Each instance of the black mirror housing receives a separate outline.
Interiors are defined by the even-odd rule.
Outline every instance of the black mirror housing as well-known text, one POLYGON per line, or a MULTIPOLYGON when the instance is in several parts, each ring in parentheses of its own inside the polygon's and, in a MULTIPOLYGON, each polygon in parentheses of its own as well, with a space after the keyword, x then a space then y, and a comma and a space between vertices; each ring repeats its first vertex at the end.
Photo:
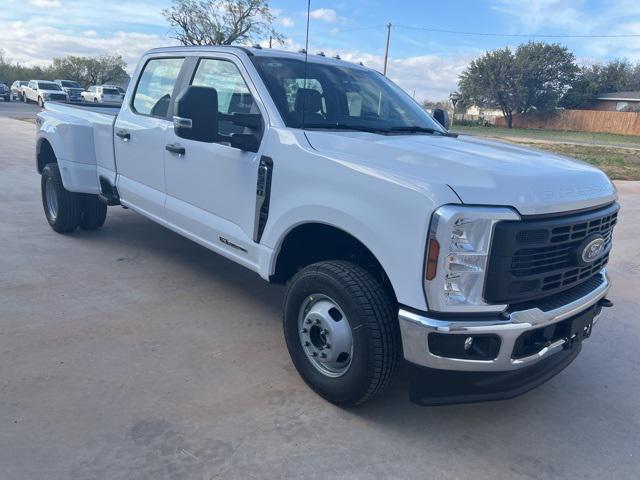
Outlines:
POLYGON ((218 141, 219 132, 218 97, 217 91, 213 88, 196 86, 189 86, 179 94, 175 102, 174 131, 178 137, 202 142, 211 143, 218 141))
POLYGON ((435 120, 439 123, 447 130, 448 130, 450 126, 450 122, 449 115, 447 111, 442 109, 434 109, 433 112, 433 116, 435 120))

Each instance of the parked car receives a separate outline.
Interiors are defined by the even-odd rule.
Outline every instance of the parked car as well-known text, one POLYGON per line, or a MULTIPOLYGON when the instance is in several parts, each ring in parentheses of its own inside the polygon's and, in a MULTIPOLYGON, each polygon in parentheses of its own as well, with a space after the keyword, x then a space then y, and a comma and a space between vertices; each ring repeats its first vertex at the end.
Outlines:
POLYGON ((138 65, 121 109, 53 104, 37 118, 37 160, 45 218, 56 233, 98 229, 106 221, 107 205, 122 205, 258 273, 264 280, 287 285, 284 301, 284 337, 294 365, 307 384, 328 401, 351 406, 372 398, 388 385, 403 356, 408 368, 411 399, 425 405, 507 398, 519 395, 551 378, 575 359, 608 301, 610 281, 606 271, 618 209, 616 188, 603 172, 590 165, 555 154, 449 132, 447 112, 437 109, 431 117, 408 95, 376 71, 337 59, 242 47, 172 47, 147 51, 138 65))
POLYGON ((0 97, 4 99, 5 102, 9 102, 11 99, 11 91, 9 87, 6 84, 0 80, 0 97))
POLYGON ((108 88, 112 89, 116 89, 119 93, 121 97, 122 100, 124 100, 125 94, 126 92, 122 87, 114 85, 104 85, 102 86, 108 88))
POLYGON ((28 85, 28 81, 23 81, 15 80, 11 86, 11 96, 13 100, 18 100, 22 101, 23 99, 23 94, 24 88, 28 85))
POLYGON ((115 87, 101 86, 91 86, 84 92, 82 92, 82 99, 86 102, 121 105, 122 99, 120 92, 115 87))
POLYGON ((36 102, 40 107, 44 107, 45 102, 52 101, 68 101, 68 96, 67 95, 58 84, 50 81, 38 80, 30 80, 23 91, 23 100, 26 102, 36 102))
POLYGON ((54 83, 58 84, 67 95, 70 102, 82 102, 82 93, 84 90, 81 85, 77 82, 69 80, 54 80, 54 83))

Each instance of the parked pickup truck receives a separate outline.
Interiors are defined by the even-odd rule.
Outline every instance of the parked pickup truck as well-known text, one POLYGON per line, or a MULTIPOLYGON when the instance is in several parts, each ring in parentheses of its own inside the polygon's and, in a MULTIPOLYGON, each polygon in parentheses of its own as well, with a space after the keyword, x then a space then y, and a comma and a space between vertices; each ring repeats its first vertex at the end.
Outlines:
POLYGON ((121 108, 48 103, 37 119, 37 169, 41 176, 43 209, 51 228, 60 233, 97 229, 105 223, 107 204, 127 207, 258 273, 266 281, 287 284, 284 302, 284 337, 294 365, 310 387, 331 402, 350 406, 371 399, 388 385, 400 363, 407 369, 412 400, 427 405, 505 398, 521 394, 557 374, 576 357, 608 301, 609 280, 606 271, 618 209, 616 189, 602 171, 576 160, 518 146, 449 133, 446 112, 437 109, 432 117, 385 76, 362 66, 320 56, 240 47, 175 47, 146 52, 135 71, 121 108))

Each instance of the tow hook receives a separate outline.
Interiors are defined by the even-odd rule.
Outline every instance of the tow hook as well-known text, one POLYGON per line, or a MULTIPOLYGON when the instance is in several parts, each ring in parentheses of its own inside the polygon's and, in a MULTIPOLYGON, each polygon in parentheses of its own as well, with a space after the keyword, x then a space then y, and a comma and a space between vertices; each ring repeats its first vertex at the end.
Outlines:
POLYGON ((614 306, 614 303, 610 300, 606 298, 602 298, 598 303, 598 306, 605 308, 610 308, 614 306))

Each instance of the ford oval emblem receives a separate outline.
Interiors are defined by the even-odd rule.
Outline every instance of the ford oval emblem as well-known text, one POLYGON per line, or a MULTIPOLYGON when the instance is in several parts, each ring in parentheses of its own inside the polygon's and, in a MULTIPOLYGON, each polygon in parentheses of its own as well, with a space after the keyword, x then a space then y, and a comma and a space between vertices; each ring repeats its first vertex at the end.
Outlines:
POLYGON ((584 264, 590 264, 602 257, 605 250, 605 239, 599 235, 594 238, 586 239, 589 241, 582 248, 580 253, 582 262, 584 264))

